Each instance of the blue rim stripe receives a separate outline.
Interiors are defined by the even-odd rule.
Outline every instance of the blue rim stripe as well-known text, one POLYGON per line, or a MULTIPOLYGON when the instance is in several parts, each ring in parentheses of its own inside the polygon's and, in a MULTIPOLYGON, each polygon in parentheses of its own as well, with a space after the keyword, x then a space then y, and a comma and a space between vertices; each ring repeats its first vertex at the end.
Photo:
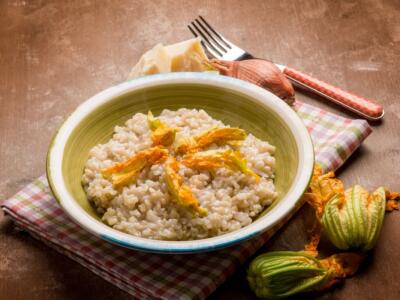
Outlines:
POLYGON ((131 249, 136 250, 153 253, 176 254, 191 254, 195 253, 213 251, 218 250, 232 246, 245 241, 250 240, 255 237, 260 235, 263 232, 257 231, 244 237, 234 240, 226 242, 222 242, 211 246, 202 247, 198 247, 195 249, 178 249, 160 248, 156 250, 152 248, 141 246, 138 244, 133 245, 132 243, 127 242, 105 235, 100 235, 100 239, 101 238, 111 243, 116 244, 123 247, 131 249))

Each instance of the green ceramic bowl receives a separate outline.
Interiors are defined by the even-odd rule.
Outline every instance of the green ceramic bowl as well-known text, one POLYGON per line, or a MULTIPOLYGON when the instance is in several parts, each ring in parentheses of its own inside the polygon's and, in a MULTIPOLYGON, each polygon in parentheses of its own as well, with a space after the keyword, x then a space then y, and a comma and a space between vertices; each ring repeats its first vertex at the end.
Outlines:
POLYGON ((47 174, 53 194, 67 213, 79 224, 94 234, 108 241, 127 247, 147 251, 170 253, 181 253, 207 251, 232 245, 260 234, 284 219, 293 209, 308 185, 313 169, 314 156, 311 139, 301 120, 289 106, 277 97, 261 88, 249 83, 228 77, 205 73, 170 73, 148 76, 126 82, 110 88, 96 95, 80 105, 61 127, 54 138, 49 150, 47 164, 47 174), (102 223, 87 199, 81 184, 81 176, 90 149, 96 144, 105 142, 112 136, 114 125, 121 125, 134 114, 138 112, 146 113, 150 109, 156 114, 165 108, 177 109, 182 107, 204 109, 212 116, 232 126, 237 126, 276 146, 276 176, 275 183, 279 196, 275 203, 251 224, 239 230, 216 237, 192 241, 159 241, 136 237, 116 230, 102 223))

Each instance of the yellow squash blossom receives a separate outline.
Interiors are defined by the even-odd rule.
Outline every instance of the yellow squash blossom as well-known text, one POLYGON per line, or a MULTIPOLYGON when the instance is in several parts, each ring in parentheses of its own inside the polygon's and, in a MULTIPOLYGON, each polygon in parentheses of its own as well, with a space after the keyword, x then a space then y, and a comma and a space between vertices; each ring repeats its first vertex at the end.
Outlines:
POLYGON ((259 181, 259 176, 253 171, 247 167, 247 163, 239 151, 234 151, 229 149, 227 150, 212 150, 204 151, 186 155, 183 159, 183 164, 188 167, 193 169, 204 170, 212 170, 218 168, 225 167, 235 171, 239 171, 245 174, 253 176, 259 181))
POLYGON ((178 153, 185 153, 198 151, 207 147, 213 144, 223 145, 226 144, 234 146, 238 146, 242 140, 246 139, 246 132, 239 128, 233 128, 228 127, 224 128, 212 128, 204 132, 199 135, 192 137, 188 137, 178 140, 175 150, 178 153))
POLYGON ((200 206, 199 202, 196 198, 193 193, 188 186, 183 183, 183 178, 178 174, 179 168, 179 164, 177 160, 173 157, 169 157, 165 164, 165 181, 168 189, 175 202, 184 207, 188 208, 196 214, 200 216, 206 216, 208 211, 201 207, 200 206))
POLYGON ((351 276, 356 272, 365 256, 354 253, 342 253, 336 254, 324 259, 318 259, 304 252, 282 251, 274 251, 257 256, 250 264, 247 273, 247 279, 251 288, 258 298, 271 300, 286 298, 301 293, 324 290, 327 289, 344 278, 351 276))
POLYGON ((149 111, 148 114, 148 122, 151 132, 152 130, 151 138, 153 142, 153 145, 161 145, 167 147, 171 146, 174 142, 177 130, 176 128, 171 128, 169 127, 158 119, 154 118, 154 117, 151 111, 149 111))
POLYGON ((101 170, 103 177, 107 178, 111 178, 114 187, 120 188, 129 184, 133 182, 139 174, 142 169, 148 166, 159 163, 166 159, 168 154, 168 150, 161 147, 157 146, 144 150, 140 151, 126 161, 118 163, 110 167, 101 170))
MULTIPOLYGON (((381 187, 377 189, 371 194, 358 184, 345 190, 342 182, 336 178, 332 171, 324 175, 320 166, 316 166, 310 185, 310 191, 305 195, 307 200, 314 208, 321 227, 333 244, 338 248, 343 250, 354 249, 367 251, 373 248, 379 236, 383 222, 385 213, 385 209, 390 210, 397 208, 397 204, 394 200, 400 196, 399 193, 389 192, 385 188, 381 187)), ((306 250, 315 251, 319 241, 320 232, 316 231, 311 243, 306 246, 306 250)))

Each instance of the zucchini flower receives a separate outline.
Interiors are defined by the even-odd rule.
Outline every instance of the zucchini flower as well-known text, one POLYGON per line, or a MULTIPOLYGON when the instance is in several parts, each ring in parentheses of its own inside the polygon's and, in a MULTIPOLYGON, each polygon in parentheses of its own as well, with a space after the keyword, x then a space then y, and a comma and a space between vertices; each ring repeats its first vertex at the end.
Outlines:
POLYGON ((201 207, 198 201, 189 187, 183 183, 183 178, 178 174, 179 168, 179 164, 177 160, 173 157, 169 157, 165 164, 165 181, 168 189, 175 202, 184 207, 188 208, 196 214, 200 216, 207 216, 207 210, 201 207))
POLYGON ((192 137, 183 137, 179 139, 178 139, 176 143, 174 151, 178 154, 182 154, 190 152, 194 149, 196 149, 196 140, 192 137))
POLYGON ((381 187, 371 194, 357 184, 355 186, 346 190, 344 195, 334 195, 325 206, 321 221, 324 230, 331 242, 339 249, 345 250, 352 249, 358 249, 367 251, 373 248, 379 236, 382 226, 385 214, 386 198, 385 188, 381 187))
POLYGON ((325 259, 320 260, 304 252, 279 251, 262 254, 258 256, 251 262, 247 272, 247 279, 251 288, 258 298, 265 299, 282 299, 300 293, 323 290, 328 288, 339 281, 343 278, 353 275, 357 270, 363 258, 360 254, 346 253, 337 254, 325 259))
POLYGON ((321 224, 322 229, 326 234, 330 240, 338 249, 345 250, 354 249, 356 250, 367 251, 373 248, 379 236, 385 214, 385 209, 390 210, 397 208, 397 204, 394 200, 399 197, 399 193, 388 192, 382 186, 371 194, 358 185, 353 186, 345 191, 342 182, 334 177, 333 171, 323 175, 321 168, 317 165, 310 186, 310 193, 305 194, 307 201, 314 207, 317 217, 321 224))
POLYGON ((115 188, 120 188, 127 185, 131 184, 137 177, 142 169, 148 166, 159 163, 165 160, 168 154, 168 150, 157 146, 151 148, 140 151, 126 161, 118 163, 110 167, 101 170, 103 177, 107 178, 111 178, 112 183, 115 188))
POLYGON ((154 146, 159 145, 167 147, 173 144, 176 135, 177 129, 168 127, 167 125, 163 123, 158 119, 154 118, 154 117, 151 111, 149 111, 148 114, 148 123, 151 131, 152 131, 151 137, 154 146))
POLYGON ((207 147, 215 143, 221 145, 228 144, 226 145, 237 146, 241 144, 239 143, 247 137, 246 133, 243 129, 237 128, 231 128, 229 127, 219 128, 214 127, 196 136, 192 137, 188 137, 178 140, 175 150, 178 153, 185 153, 198 151, 207 147))
POLYGON ((201 149, 215 143, 218 144, 225 144, 234 141, 241 141, 245 139, 247 135, 244 130, 239 128, 234 128, 227 127, 223 128, 214 128, 207 131, 201 134, 195 138, 197 143, 197 147, 201 149))
POLYGON ((201 170, 212 170, 218 168, 225 167, 235 171, 239 171, 245 174, 253 176, 259 181, 259 176, 253 171, 247 167, 247 163, 239 151, 234 151, 229 149, 227 150, 210 150, 186 155, 183 159, 183 164, 190 168, 201 170))

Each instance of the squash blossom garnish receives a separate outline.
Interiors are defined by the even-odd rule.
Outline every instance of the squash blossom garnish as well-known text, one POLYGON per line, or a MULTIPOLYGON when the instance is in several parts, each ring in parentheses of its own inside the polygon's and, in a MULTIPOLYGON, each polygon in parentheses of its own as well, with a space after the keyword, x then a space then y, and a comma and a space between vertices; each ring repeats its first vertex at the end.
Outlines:
POLYGON ((201 207, 200 206, 199 202, 193 194, 189 187, 183 183, 183 178, 178 174, 179 170, 179 164, 177 160, 173 157, 168 157, 168 158, 165 164, 165 180, 167 187, 175 202, 184 207, 188 208, 196 214, 200 216, 207 216, 207 210, 201 207))
POLYGON ((161 147, 158 146, 140 151, 126 161, 118 163, 110 167, 101 170, 103 177, 107 178, 111 178, 112 183, 115 188, 120 188, 127 185, 132 183, 137 177, 142 169, 146 167, 154 164, 158 164, 162 162, 166 159, 168 154, 168 150, 161 147))
POLYGON ((207 215, 207 210, 201 207, 198 201, 189 187, 183 183, 183 178, 178 174, 179 168, 179 163, 174 156, 169 156, 169 150, 174 150, 175 154, 181 154, 190 153, 191 155, 186 155, 183 161, 186 166, 196 169, 204 169, 211 170, 217 168, 224 167, 253 176, 258 180, 260 177, 247 167, 247 162, 241 155, 239 151, 207 151, 194 153, 212 144, 238 146, 246 137, 245 131, 239 128, 219 128, 213 127, 197 136, 189 137, 184 137, 175 142, 175 139, 178 128, 170 128, 159 119, 154 117, 151 111, 148 111, 147 120, 151 135, 153 147, 139 152, 127 160, 101 170, 102 177, 110 179, 114 188, 119 189, 134 182, 140 174, 141 170, 154 164, 162 163, 167 160, 164 166, 165 172, 164 178, 170 194, 175 202, 184 207, 188 208, 197 215, 202 216, 207 215))
POLYGON ((282 299, 300 293, 323 290, 328 288, 339 281, 343 278, 353 275, 364 257, 360 255, 351 253, 343 253, 334 255, 325 259, 320 260, 304 252, 280 251, 266 253, 260 255, 253 260, 250 265, 247 272, 247 279, 251 288, 259 299, 282 299))
POLYGON ((178 153, 195 152, 205 148, 213 144, 223 145, 226 144, 230 145, 235 146, 239 145, 247 136, 245 131, 239 128, 232 128, 229 127, 225 128, 212 128, 196 136, 182 139, 183 140, 178 140, 175 150, 178 153))
POLYGON ((322 174, 321 168, 317 165, 310 186, 310 193, 306 193, 306 199, 315 209, 317 217, 321 224, 323 230, 334 245, 339 249, 345 250, 352 249, 367 251, 373 248, 379 236, 381 228, 383 223, 386 206, 388 210, 397 208, 397 204, 394 200, 399 197, 398 193, 390 192, 381 187, 371 194, 359 185, 356 185, 344 191, 343 183, 338 179, 334 178, 334 173, 330 172, 326 174, 322 174))
POLYGON ((149 111, 148 114, 148 123, 151 131, 152 131, 151 137, 154 146, 159 145, 167 147, 171 146, 174 142, 177 130, 176 128, 171 128, 169 127, 158 119, 154 118, 154 117, 151 111, 149 111))
POLYGON ((212 170, 218 168, 224 167, 235 171, 239 171, 245 174, 250 175, 254 177, 259 181, 259 176, 253 171, 247 167, 247 162, 242 156, 239 151, 234 151, 229 149, 227 150, 210 150, 206 151, 198 152, 191 154, 185 155, 183 159, 183 164, 188 167, 193 169, 204 170, 212 170))
POLYGON ((190 152, 196 149, 196 141, 194 137, 182 137, 177 140, 175 144, 175 150, 174 148, 175 153, 180 154, 182 154, 190 152))

